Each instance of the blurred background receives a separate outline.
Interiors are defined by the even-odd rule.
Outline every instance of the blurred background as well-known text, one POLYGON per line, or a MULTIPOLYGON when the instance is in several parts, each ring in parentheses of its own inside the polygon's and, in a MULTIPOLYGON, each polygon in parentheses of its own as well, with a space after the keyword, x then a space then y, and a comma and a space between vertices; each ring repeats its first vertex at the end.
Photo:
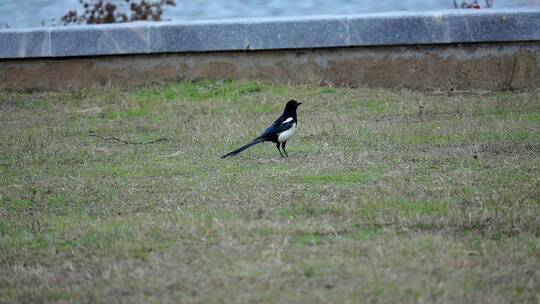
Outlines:
MULTIPOLYGON (((393 11, 424 11, 444 9, 453 9, 456 5, 461 6, 463 2, 471 4, 476 1, 452 0, 347 0, 297 0, 293 1, 285 0, 176 0, 176 6, 164 6, 162 20, 195 20, 248 17, 266 17, 329 14, 350 14, 373 13, 393 11)), ((0 0, 0 28, 12 28, 35 27, 62 24, 60 18, 68 12, 74 10, 81 12, 83 7, 79 0, 0 0)), ((540 7, 540 0, 492 0, 492 8, 540 7)), ((124 0, 109 0, 117 6, 119 11, 129 11, 129 4, 124 0)), ((486 0, 477 0, 480 7, 485 8, 486 0)))

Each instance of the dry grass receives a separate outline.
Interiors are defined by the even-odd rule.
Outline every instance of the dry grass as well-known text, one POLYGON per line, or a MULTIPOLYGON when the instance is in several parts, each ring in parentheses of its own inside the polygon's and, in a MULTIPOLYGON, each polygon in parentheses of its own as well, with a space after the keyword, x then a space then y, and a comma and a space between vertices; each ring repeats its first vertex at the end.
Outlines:
POLYGON ((345 89, 230 82, 183 82, 126 91, 112 90, 17 94, 0 91, 0 302, 235 302, 281 302, 338 303, 361 302, 539 303, 540 280, 540 92, 440 94, 366 89, 345 89), (299 114, 301 129, 288 147, 290 158, 282 159, 272 144, 259 145, 235 158, 222 160, 217 157, 254 137, 279 114, 288 97, 304 101, 299 114), (126 145, 93 137, 90 133, 140 142, 165 137, 171 140, 145 146, 126 145))

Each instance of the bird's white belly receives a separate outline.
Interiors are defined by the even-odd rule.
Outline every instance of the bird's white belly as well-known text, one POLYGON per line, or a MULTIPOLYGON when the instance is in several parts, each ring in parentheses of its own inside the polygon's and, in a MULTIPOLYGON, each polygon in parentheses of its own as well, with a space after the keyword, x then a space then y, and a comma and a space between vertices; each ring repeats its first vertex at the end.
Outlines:
POLYGON ((278 141, 281 143, 289 140, 295 132, 298 124, 294 123, 291 128, 283 132, 279 133, 278 137, 278 141))

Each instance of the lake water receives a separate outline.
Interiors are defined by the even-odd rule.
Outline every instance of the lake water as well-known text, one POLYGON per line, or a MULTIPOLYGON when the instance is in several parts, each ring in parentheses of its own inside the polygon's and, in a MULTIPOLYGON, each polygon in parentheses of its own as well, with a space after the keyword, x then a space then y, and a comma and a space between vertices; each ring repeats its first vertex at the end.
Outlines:
MULTIPOLYGON (((333 14, 349 14, 372 13, 390 11, 424 11, 453 8, 453 0, 379 0, 375 1, 359 0, 297 0, 293 1, 281 0, 177 0, 177 7, 166 6, 164 19, 177 20, 193 20, 250 17, 291 16, 300 15, 333 14)), ((57 24, 60 17, 68 11, 75 9, 82 10, 78 0, 0 0, 0 28, 11 27, 33 27, 57 24)), ((493 8, 523 7, 540 6, 540 0, 494 0, 493 8)), ((126 9, 125 0, 113 0, 126 9)), ((465 0, 458 0, 459 4, 465 0)), ((484 0, 479 1, 482 5, 484 0)))

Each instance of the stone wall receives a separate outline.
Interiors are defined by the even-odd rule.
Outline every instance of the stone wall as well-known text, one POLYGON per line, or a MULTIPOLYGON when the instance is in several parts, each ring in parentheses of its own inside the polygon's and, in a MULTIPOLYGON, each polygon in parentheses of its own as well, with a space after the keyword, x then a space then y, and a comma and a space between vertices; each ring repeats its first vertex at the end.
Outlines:
POLYGON ((0 30, 0 88, 11 90, 60 89, 99 86, 133 86, 157 81, 206 78, 215 79, 269 80, 279 82, 326 84, 352 86, 403 87, 418 89, 486 89, 490 90, 540 88, 540 11, 523 10, 511 11, 489 10, 452 10, 417 14, 403 13, 351 16, 320 16, 291 18, 226 20, 207 22, 179 22, 137 23, 15 30, 0 30))

